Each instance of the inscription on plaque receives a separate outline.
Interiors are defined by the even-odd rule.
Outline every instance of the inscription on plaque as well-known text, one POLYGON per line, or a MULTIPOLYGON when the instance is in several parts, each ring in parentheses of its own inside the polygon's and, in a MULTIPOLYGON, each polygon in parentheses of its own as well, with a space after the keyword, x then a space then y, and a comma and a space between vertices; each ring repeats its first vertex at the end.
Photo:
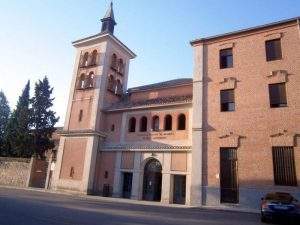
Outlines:
POLYGON ((149 140, 162 139, 166 139, 167 137, 174 136, 174 132, 152 132, 154 133, 141 134, 137 135, 140 137, 144 140, 149 140))

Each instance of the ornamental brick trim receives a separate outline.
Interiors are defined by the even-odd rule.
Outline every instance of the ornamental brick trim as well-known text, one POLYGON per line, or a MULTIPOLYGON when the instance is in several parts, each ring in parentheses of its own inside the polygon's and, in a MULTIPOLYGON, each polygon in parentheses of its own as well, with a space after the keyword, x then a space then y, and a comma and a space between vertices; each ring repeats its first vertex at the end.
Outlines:
POLYGON ((284 83, 288 81, 288 75, 289 75, 287 71, 285 70, 273 70, 275 71, 271 71, 269 75, 266 76, 268 84, 280 83, 284 83))
POLYGON ((219 82, 220 90, 235 89, 237 85, 238 80, 234 77, 227 77, 229 78, 224 78, 223 80, 219 82))
POLYGON ((225 49, 232 48, 236 45, 235 44, 234 42, 229 42, 231 43, 224 43, 219 45, 220 49, 225 49))
POLYGON ((245 136, 237 135, 239 134, 235 134, 232 132, 228 132, 230 133, 224 133, 220 135, 219 136, 219 143, 220 147, 230 147, 237 148, 239 147, 241 143, 240 142, 242 138, 245 138, 245 136))
POLYGON ((126 99, 126 98, 119 102, 114 104, 110 107, 105 109, 107 111, 121 109, 128 109, 136 107, 143 107, 159 105, 165 105, 177 103, 179 104, 182 103, 191 103, 192 101, 193 96, 191 95, 183 95, 179 96, 171 96, 159 98, 149 99, 138 101, 130 101, 126 99))
POLYGON ((296 147, 299 141, 298 138, 299 140, 300 135, 293 132, 289 132, 286 130, 281 130, 283 131, 279 131, 270 135, 270 140, 271 146, 285 146, 296 147))
POLYGON ((127 144, 121 145, 107 145, 102 147, 101 150, 105 149, 106 150, 191 150, 192 148, 192 146, 180 146, 162 145, 125 145, 127 144))
POLYGON ((265 35, 266 41, 275 39, 279 39, 283 37, 283 33, 281 32, 279 33, 272 33, 265 35))

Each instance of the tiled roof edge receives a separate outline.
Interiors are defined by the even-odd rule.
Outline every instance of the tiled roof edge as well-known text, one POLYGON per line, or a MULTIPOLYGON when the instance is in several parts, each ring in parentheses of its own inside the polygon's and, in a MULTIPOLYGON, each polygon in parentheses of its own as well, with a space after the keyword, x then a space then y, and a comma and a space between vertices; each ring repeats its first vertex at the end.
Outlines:
POLYGON ((191 46, 192 45, 203 42, 219 38, 221 38, 233 35, 240 34, 247 32, 254 31, 266 28, 271 27, 282 25, 287 23, 296 22, 300 20, 300 19, 299 15, 298 17, 291 18, 274 22, 256 26, 248 28, 242 29, 235 31, 225 33, 217 35, 210 36, 203 38, 201 38, 190 41, 191 46))

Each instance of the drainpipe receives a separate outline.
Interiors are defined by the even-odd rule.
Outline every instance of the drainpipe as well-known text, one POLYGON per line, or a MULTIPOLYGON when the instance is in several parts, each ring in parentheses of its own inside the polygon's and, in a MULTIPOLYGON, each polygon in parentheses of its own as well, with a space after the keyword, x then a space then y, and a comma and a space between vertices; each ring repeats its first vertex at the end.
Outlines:
POLYGON ((298 31, 299 37, 300 39, 300 18, 298 18, 297 21, 298 27, 298 31))

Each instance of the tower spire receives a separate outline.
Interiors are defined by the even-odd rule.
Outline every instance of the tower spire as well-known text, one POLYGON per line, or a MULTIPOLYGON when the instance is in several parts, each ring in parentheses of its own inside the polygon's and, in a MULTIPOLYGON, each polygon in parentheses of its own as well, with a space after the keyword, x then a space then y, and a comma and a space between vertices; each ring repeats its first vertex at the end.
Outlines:
POLYGON ((105 33, 109 33, 113 34, 114 30, 114 27, 116 24, 114 17, 113 6, 113 2, 111 1, 110 5, 105 15, 101 20, 102 24, 102 27, 101 32, 105 33))

